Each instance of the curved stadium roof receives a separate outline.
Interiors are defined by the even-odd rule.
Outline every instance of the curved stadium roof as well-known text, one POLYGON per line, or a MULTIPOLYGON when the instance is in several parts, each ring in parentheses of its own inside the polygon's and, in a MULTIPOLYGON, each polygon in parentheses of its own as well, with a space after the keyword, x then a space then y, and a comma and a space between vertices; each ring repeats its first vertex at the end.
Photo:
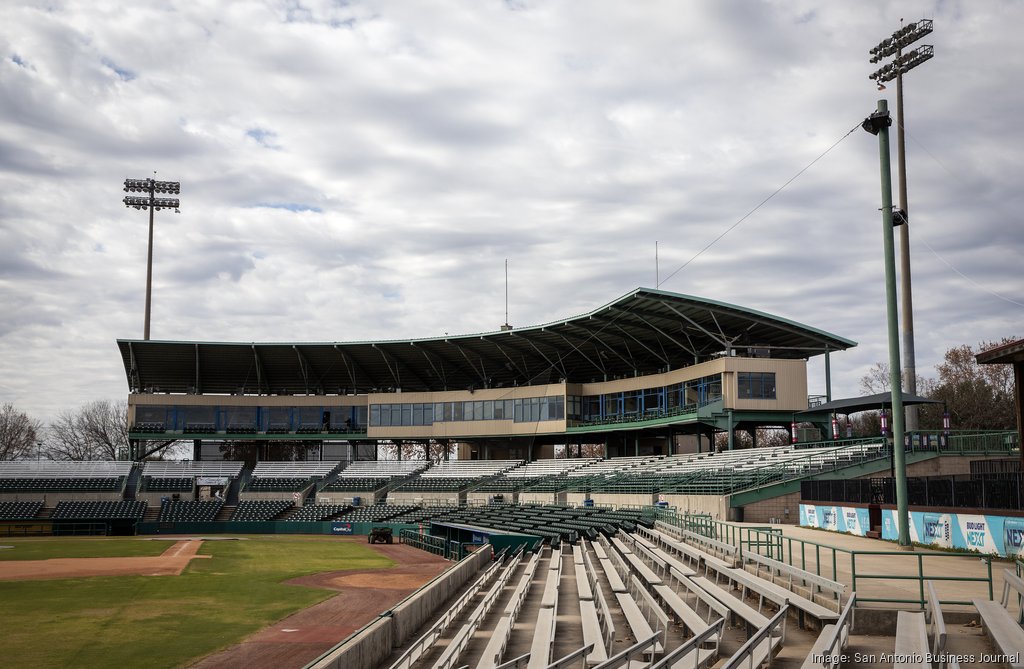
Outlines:
POLYGON ((793 321, 735 305, 653 289, 639 288, 591 312, 542 325, 478 334, 406 340, 310 343, 180 342, 118 339, 118 343, 131 391, 218 394, 333 394, 383 392, 399 388, 407 392, 492 388, 560 382, 590 382, 675 369, 718 357, 734 350, 780 358, 803 358, 857 346, 853 341, 793 321))

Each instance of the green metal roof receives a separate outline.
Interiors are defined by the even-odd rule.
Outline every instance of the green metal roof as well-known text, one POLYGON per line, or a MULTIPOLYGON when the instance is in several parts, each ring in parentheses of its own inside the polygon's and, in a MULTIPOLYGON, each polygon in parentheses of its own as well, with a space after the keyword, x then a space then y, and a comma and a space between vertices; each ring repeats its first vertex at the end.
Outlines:
POLYGON ((117 341, 132 392, 284 394, 342 394, 392 390, 425 391, 491 388, 559 382, 587 382, 654 373, 683 367, 732 353, 798 359, 857 346, 855 342, 793 321, 729 303, 652 289, 639 288, 591 312, 539 325, 485 333, 403 340, 303 343, 149 341, 121 339, 117 341))

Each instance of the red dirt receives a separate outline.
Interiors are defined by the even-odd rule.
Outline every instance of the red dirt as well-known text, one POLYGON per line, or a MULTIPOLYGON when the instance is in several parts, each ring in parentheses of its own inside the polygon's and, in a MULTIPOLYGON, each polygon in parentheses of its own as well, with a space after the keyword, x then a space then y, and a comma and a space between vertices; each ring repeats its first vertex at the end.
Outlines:
POLYGON ((159 556, 141 557, 69 558, 25 561, 0 561, 0 580, 47 580, 102 576, 142 575, 151 576, 179 575, 192 559, 211 557, 197 554, 202 540, 176 542, 159 556))
POLYGON ((441 558, 411 547, 399 544, 374 544, 369 547, 394 561, 396 566, 389 569, 340 571, 323 573, 289 580, 288 584, 337 590, 339 594, 307 609, 295 613, 255 634, 237 645, 203 659, 191 666, 198 669, 290 669, 304 666, 446 569, 451 564, 441 558))

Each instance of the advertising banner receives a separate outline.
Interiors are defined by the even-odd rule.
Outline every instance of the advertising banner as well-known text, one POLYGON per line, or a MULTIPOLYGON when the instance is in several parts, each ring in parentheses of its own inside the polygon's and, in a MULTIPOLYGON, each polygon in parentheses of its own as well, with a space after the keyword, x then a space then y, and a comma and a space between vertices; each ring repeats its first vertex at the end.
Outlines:
MULTIPOLYGON (((948 548, 964 550, 974 550, 987 554, 998 554, 1005 557, 1024 556, 1024 518, 971 514, 951 514, 911 511, 909 527, 911 541, 924 544, 933 544, 948 548)), ((898 525, 895 509, 882 509, 883 522, 882 535, 883 539, 898 540, 898 525)))
POLYGON ((853 534, 860 536, 865 536, 870 527, 869 513, 867 508, 822 505, 800 504, 800 526, 812 527, 853 534))
POLYGON ((332 534, 343 535, 349 535, 353 534, 352 523, 332 522, 331 529, 332 534))

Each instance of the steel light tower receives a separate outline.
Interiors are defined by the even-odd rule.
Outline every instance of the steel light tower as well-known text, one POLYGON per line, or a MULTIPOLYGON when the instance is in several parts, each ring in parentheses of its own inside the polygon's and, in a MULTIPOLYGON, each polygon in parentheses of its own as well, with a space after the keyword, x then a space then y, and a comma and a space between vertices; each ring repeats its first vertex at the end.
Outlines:
POLYGON ((146 179, 125 179, 124 184, 124 192, 140 192, 146 194, 142 196, 125 196, 123 202, 128 207, 149 210, 149 226, 145 309, 144 324, 144 340, 150 340, 150 333, 152 270, 154 221, 154 212, 165 208, 174 210, 179 213, 179 200, 175 198, 156 197, 157 194, 167 194, 178 195, 180 191, 180 182, 160 181, 148 178, 146 179))
MULTIPOLYGON (((923 19, 903 26, 870 50, 870 63, 878 63, 887 58, 896 55, 894 59, 870 75, 869 79, 876 81, 880 90, 884 88, 884 83, 896 79, 898 189, 899 193, 898 211, 894 216, 894 224, 900 228, 900 270, 902 301, 903 356, 903 390, 910 394, 917 394, 909 238, 909 220, 907 196, 902 75, 934 56, 934 48, 930 45, 923 45, 903 54, 903 49, 932 32, 933 20, 923 19)), ((918 430, 918 412, 916 404, 906 408, 907 431, 918 430)))
POLYGON ((878 137, 879 145, 884 260, 886 296, 888 349, 892 382, 890 384, 893 430, 893 465, 897 502, 898 543, 901 549, 912 550, 910 539, 904 439, 905 432, 904 411, 900 377, 900 362, 899 339, 897 327, 897 308, 895 271, 894 226, 891 186, 889 131, 891 120, 886 100, 882 99, 877 102, 877 109, 862 124, 863 129, 878 137))

